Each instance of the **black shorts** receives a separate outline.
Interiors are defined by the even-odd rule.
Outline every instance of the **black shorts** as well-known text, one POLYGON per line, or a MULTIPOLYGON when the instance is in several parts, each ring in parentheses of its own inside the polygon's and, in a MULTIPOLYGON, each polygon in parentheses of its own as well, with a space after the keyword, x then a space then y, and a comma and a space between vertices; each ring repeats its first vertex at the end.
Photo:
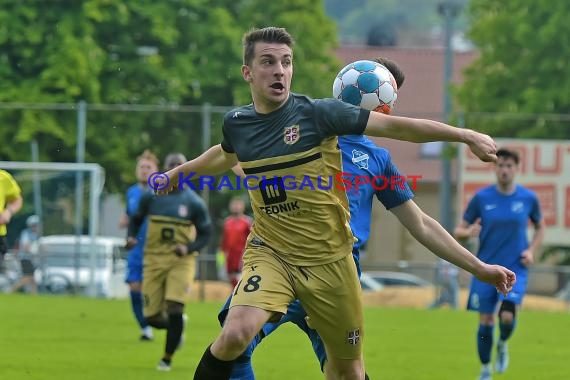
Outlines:
POLYGON ((35 267, 31 259, 23 259, 22 258, 21 263, 22 274, 25 276, 33 275, 36 268, 35 267))

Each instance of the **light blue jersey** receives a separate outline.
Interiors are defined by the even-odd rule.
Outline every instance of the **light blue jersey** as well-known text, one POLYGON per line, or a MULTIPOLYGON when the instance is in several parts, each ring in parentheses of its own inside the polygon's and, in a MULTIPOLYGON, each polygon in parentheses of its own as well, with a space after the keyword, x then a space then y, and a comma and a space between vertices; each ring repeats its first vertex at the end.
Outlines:
MULTIPOLYGON (((350 226, 353 234, 357 239, 353 247, 353 257, 360 276, 361 271, 359 263, 360 249, 369 240, 373 200, 375 196, 388 210, 404 203, 414 196, 407 183, 400 179, 404 178, 391 161, 390 153, 385 149, 377 147, 371 140, 364 136, 358 135, 340 136, 338 140, 342 155, 344 179, 350 179, 352 183, 349 188, 347 181, 346 191, 349 202, 350 214, 350 226), (357 181, 365 182, 368 177, 368 183, 356 186, 357 181)), ((305 332, 310 339, 316 355, 322 367, 326 359, 326 355, 324 345, 316 331, 308 327, 305 318, 307 314, 298 300, 289 305, 287 312, 278 323, 267 323, 257 337, 247 349, 241 358, 249 358, 258 343, 281 325, 288 322, 293 322, 305 332)), ((245 369, 242 365, 236 365, 231 380, 253 380, 254 378, 250 363, 246 361, 245 369)), ((222 325, 228 311, 231 299, 231 295, 217 317, 222 325)))
POLYGON ((528 224, 529 220, 536 224, 540 222, 542 218, 538 199, 534 192, 517 184, 514 193, 507 195, 499 192, 495 184, 479 190, 470 201, 464 214, 463 218, 467 223, 472 224, 479 218, 481 222, 481 229, 479 237, 479 247, 477 257, 485 263, 501 265, 515 272, 517 280, 513 289, 506 297, 501 297, 493 286, 482 282, 474 278, 472 283, 468 309, 486 313, 492 313, 498 301, 506 299, 516 304, 520 304, 526 291, 528 269, 521 263, 521 255, 529 246, 527 235, 528 224))
MULTIPOLYGON (((141 227, 136 237, 137 239, 137 244, 128 253, 128 262, 126 282, 142 282, 143 256, 143 250, 145 242, 146 230, 146 220, 141 227)), ((142 194, 146 191, 146 188, 138 184, 134 184, 127 189, 126 196, 126 213, 130 219, 137 211, 142 194)))
POLYGON ((353 255, 360 275, 359 255, 361 247, 369 240, 373 198, 377 198, 387 210, 397 206, 413 198, 413 194, 408 185, 391 160, 390 153, 385 149, 378 147, 366 136, 359 135, 339 136, 339 146, 342 152, 343 172, 348 173, 352 183, 351 188, 346 191, 348 196, 350 212, 350 226, 353 234, 357 239, 353 247, 353 255), (356 181, 363 182, 363 178, 357 176, 367 176, 369 183, 359 186, 357 191, 356 181), (375 187, 370 183, 375 182, 375 187))

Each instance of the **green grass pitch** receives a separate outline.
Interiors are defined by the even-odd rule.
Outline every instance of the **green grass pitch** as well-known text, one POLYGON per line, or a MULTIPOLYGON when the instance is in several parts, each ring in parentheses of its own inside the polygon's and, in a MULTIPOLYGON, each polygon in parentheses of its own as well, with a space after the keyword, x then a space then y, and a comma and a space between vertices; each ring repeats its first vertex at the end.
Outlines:
MULTIPOLYGON (((165 333, 159 331, 154 342, 139 342, 137 329, 127 300, 97 300, 84 298, 13 295, 0 295, 0 379, 13 380, 117 380, 190 379, 200 356, 219 331, 216 319, 219 303, 190 303, 186 310, 189 316, 185 347, 176 354, 171 373, 156 372, 155 367, 162 353, 165 333)), ((438 380, 475 379, 479 369, 475 345, 476 315, 463 311, 366 308, 365 316, 366 330, 365 353, 366 368, 372 380, 438 380)), ((510 343, 511 365, 507 373, 494 376, 498 380, 570 380, 570 317, 568 313, 529 312, 522 311, 514 336, 510 343)), ((322 378, 306 337, 292 325, 286 326, 264 341, 254 355, 254 367, 259 380, 293 379, 298 380, 322 378)))

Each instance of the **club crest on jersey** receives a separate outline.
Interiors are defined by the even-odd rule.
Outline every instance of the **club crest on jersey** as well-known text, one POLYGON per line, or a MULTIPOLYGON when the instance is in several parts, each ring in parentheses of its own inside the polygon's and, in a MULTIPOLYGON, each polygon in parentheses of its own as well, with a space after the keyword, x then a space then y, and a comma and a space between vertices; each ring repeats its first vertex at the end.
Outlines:
POLYGON ((355 330, 348 331, 347 338, 348 343, 351 345, 356 345, 359 343, 360 339, 360 331, 359 329, 355 329, 355 330))
POLYGON ((368 169, 368 165, 369 155, 366 153, 354 149, 353 151, 352 149, 352 162, 360 168, 363 169, 368 169))
POLYGON ((186 205, 179 205, 178 210, 178 215, 181 217, 187 217, 188 215, 188 209, 186 205))
POLYGON ((520 213, 523 211, 524 207, 524 206, 523 202, 519 201, 515 201, 511 203, 511 211, 514 213, 520 213))
POLYGON ((300 138, 300 129, 299 125, 295 125, 288 127, 284 128, 284 140, 285 144, 291 145, 296 143, 300 138))

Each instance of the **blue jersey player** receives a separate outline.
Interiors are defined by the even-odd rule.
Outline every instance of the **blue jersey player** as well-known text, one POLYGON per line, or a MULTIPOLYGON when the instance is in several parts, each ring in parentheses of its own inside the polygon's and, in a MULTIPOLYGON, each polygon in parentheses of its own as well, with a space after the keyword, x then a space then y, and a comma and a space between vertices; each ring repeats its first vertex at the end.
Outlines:
MULTIPOLYGON (((360 275, 359 254, 360 248, 368 241, 370 234, 370 225, 373 199, 376 197, 386 208, 396 215, 401 222, 419 242, 443 258, 458 263, 463 267, 471 254, 455 241, 440 224, 423 212, 412 199, 413 194, 406 182, 398 182, 397 178, 403 178, 391 160, 390 152, 378 147, 367 137, 359 135, 339 136, 338 141, 342 156, 344 179, 351 179, 351 184, 345 181, 350 210, 350 228, 357 239, 353 247, 353 257, 360 275), (396 179, 392 184, 384 187, 384 180, 396 179), (361 175, 369 179, 367 184, 357 186, 357 182, 366 182, 361 175), (374 180, 376 186, 371 185, 374 180)), ((313 349, 325 374, 328 374, 325 347, 317 332, 309 326, 310 322, 299 300, 290 304, 285 315, 276 323, 267 323, 242 355, 234 362, 231 379, 248 380, 255 379, 251 362, 252 352, 262 340, 284 323, 293 322, 305 332, 311 341, 313 349)), ((393 75, 399 89, 404 81, 404 74, 394 62, 379 57, 376 61, 386 66, 393 75)), ((219 322, 223 324, 230 303, 231 297, 224 306, 218 316, 219 322)))
MULTIPOLYGON (((141 341, 152 340, 153 336, 152 329, 148 324, 143 315, 143 299, 141 291, 142 287, 143 259, 143 255, 144 239, 146 231, 146 224, 141 228, 137 238, 137 243, 133 248, 129 250, 127 258, 127 273, 125 281, 129 286, 132 311, 141 329, 141 341)), ((137 183, 129 187, 126 193, 126 213, 119 224, 122 229, 128 227, 129 219, 135 214, 138 209, 140 199, 144 191, 148 189, 147 180, 150 174, 158 171, 158 160, 154 154, 147 150, 137 158, 136 171, 136 175, 137 183)))
POLYGON ((470 201, 463 215, 463 219, 455 230, 456 238, 463 239, 479 236, 478 258, 487 263, 502 265, 515 272, 517 280, 511 292, 504 296, 498 293, 494 288, 474 278, 471 285, 467 308, 480 313, 477 337, 478 352, 482 367, 479 380, 490 380, 492 373, 490 363, 493 344, 494 314, 498 308, 500 336, 497 346, 497 357, 495 369, 498 373, 502 373, 507 369, 508 361, 507 341, 511 335, 516 324, 516 314, 525 294, 528 276, 528 266, 534 261, 534 254, 543 241, 545 229, 537 196, 530 190, 515 183, 515 176, 518 169, 519 157, 516 152, 500 148, 497 153, 498 160, 495 166, 497 183, 479 190, 470 201), (535 231, 531 244, 527 241, 527 231, 529 220, 533 223, 535 231))

